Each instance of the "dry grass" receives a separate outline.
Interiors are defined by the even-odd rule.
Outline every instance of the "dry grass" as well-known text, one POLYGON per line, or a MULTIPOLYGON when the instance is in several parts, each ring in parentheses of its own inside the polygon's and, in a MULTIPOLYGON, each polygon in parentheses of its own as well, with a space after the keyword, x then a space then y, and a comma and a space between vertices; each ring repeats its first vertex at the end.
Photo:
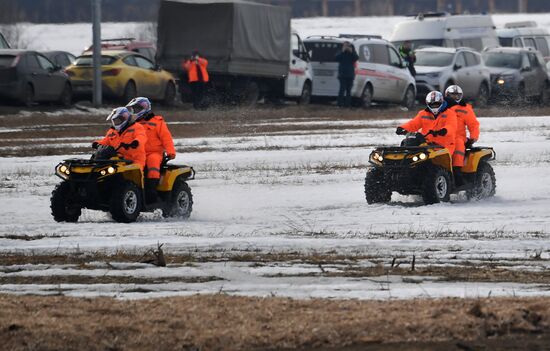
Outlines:
POLYGON ((214 295, 127 301, 104 298, 89 299, 60 297, 12 296, 0 296, 0 342, 6 350, 246 350, 341 348, 345 346, 374 346, 381 349, 394 343, 407 346, 422 345, 425 350, 438 345, 465 345, 482 342, 508 344, 510 339, 547 342, 550 331, 550 298, 519 299, 503 298, 470 300, 456 299, 398 301, 357 301, 297 300, 278 298, 257 298, 214 295))

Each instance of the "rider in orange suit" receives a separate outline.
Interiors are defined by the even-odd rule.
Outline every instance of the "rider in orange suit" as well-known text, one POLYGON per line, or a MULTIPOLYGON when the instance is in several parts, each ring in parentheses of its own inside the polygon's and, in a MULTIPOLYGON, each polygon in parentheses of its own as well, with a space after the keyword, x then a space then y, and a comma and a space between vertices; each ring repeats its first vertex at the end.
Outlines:
POLYGON ((147 138, 144 127, 132 122, 130 113, 126 107, 120 107, 113 110, 107 119, 111 121, 112 126, 107 132, 104 138, 93 143, 92 147, 96 148, 99 144, 107 146, 112 146, 122 158, 130 160, 140 165, 141 169, 145 168, 146 158, 145 146, 147 142, 147 138), (135 146, 130 144, 137 141, 135 146))
MULTIPOLYGON (((170 160, 176 157, 176 152, 171 134, 162 116, 154 114, 151 109, 151 104, 148 98, 142 97, 138 97, 133 99, 127 104, 127 108, 136 116, 136 124, 142 125, 146 132, 147 138, 147 142, 145 146, 147 170, 146 179, 146 189, 156 189, 160 180, 160 168, 165 152, 170 160)), ((149 190, 149 199, 152 201, 156 200, 157 191, 149 190)))
POLYGON ((449 108, 455 112, 457 116, 457 132, 455 145, 456 147, 453 156, 453 167, 464 167, 465 150, 467 146, 469 149, 478 139, 480 134, 479 123, 471 105, 462 101, 463 95, 462 89, 457 85, 450 85, 445 91, 445 99, 449 106, 449 108), (469 133, 469 137, 467 137, 466 128, 469 133))
POLYGON ((442 94, 437 91, 431 91, 426 97, 427 108, 419 112, 414 118, 398 127, 396 131, 397 134, 405 134, 408 132, 414 132, 419 131, 423 134, 426 134, 430 131, 446 131, 445 135, 440 134, 436 136, 430 134, 426 136, 426 141, 440 145, 448 149, 451 155, 454 153, 455 148, 456 130, 457 120, 455 112, 447 108, 447 104, 444 99, 442 94))

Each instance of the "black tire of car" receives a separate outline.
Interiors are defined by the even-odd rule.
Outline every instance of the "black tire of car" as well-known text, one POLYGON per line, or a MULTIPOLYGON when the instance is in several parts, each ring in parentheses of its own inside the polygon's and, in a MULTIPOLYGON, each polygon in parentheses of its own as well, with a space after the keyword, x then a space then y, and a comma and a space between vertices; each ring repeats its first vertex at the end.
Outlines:
POLYGON ((361 108, 365 108, 366 109, 370 107, 372 102, 373 91, 371 86, 368 83, 363 90, 359 102, 361 108))
POLYGON ((391 199, 392 192, 388 190, 384 181, 383 173, 380 169, 372 168, 367 171, 365 179, 364 190, 366 200, 368 204, 381 203, 388 203, 391 199))
POLYGON ((496 179, 494 171, 491 165, 485 161, 481 161, 478 166, 475 179, 474 188, 470 190, 467 190, 466 194, 468 199, 476 201, 491 197, 496 194, 496 179))
POLYGON ((441 202, 448 202, 450 199, 451 188, 452 186, 450 173, 446 170, 437 166, 433 166, 427 171, 422 183, 422 194, 421 194, 425 204, 433 204, 441 202))
POLYGON ((306 105, 310 104, 311 100, 312 88, 311 82, 307 81, 304 84, 301 95, 296 102, 301 105, 306 105))
POLYGON ((519 83, 521 84, 518 87, 517 94, 514 98, 514 101, 515 103, 520 105, 521 106, 526 104, 527 100, 525 89, 525 87, 523 83, 519 83))
POLYGON ((56 186, 52 193, 50 200, 50 206, 52 215, 55 221, 60 222, 77 222, 81 214, 81 208, 78 206, 71 205, 70 200, 70 184, 67 182, 62 182, 56 186))
POLYGON ((401 105, 409 110, 411 110, 415 107, 416 99, 416 98, 413 86, 409 86, 406 91, 402 102, 401 105))
POLYGON ((31 107, 34 103, 34 89, 32 85, 33 84, 28 83, 25 87, 21 101, 25 107, 31 107))
POLYGON ((172 190, 170 195, 170 199, 167 204, 166 208, 163 209, 163 217, 176 217, 182 219, 188 219, 192 211, 193 202, 193 198, 190 187, 188 185, 183 179, 179 178, 175 182, 172 190))
POLYGON ((165 91, 164 98, 162 103, 166 106, 172 106, 175 104, 176 94, 176 90, 175 86, 172 82, 168 82, 166 86, 165 91))
POLYGON ((113 219, 118 222, 127 223, 134 222, 140 214, 142 201, 142 192, 133 182, 125 182, 113 192, 110 201, 110 212, 113 219))
POLYGON ((253 81, 246 82, 246 84, 241 94, 239 103, 245 107, 253 107, 257 104, 260 97, 260 88, 257 82, 253 81))
POLYGON ((488 86, 486 82, 482 82, 478 91, 478 96, 476 100, 476 107, 486 107, 488 103, 489 97, 489 90, 488 86))
POLYGON ((72 103, 72 89, 70 85, 71 84, 66 83, 60 96, 60 98, 59 102, 62 106, 67 107, 71 105, 72 103))
POLYGON ((137 96, 137 91, 135 83, 133 81, 129 81, 126 85, 123 94, 123 99, 124 104, 128 103, 131 100, 137 96))

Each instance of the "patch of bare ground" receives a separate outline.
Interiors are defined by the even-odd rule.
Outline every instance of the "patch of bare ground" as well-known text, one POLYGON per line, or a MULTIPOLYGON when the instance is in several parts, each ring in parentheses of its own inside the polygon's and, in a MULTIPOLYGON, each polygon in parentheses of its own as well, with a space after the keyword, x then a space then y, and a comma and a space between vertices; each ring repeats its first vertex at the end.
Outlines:
MULTIPOLYGON (((530 284, 550 284, 550 270, 540 270, 514 269, 516 262, 471 262, 463 261, 441 266, 427 260, 419 264, 416 260, 378 257, 362 255, 351 255, 332 253, 315 253, 307 254, 295 252, 267 253, 213 253, 203 252, 198 255, 190 254, 182 255, 164 254, 165 263, 169 266, 211 262, 244 262, 256 267, 279 263, 291 266, 305 264, 318 266, 320 271, 295 274, 277 273, 268 277, 300 277, 307 276, 330 277, 351 277, 355 278, 372 277, 384 277, 390 275, 397 275, 405 277, 436 277, 441 281, 466 282, 506 282, 530 284), (338 270, 328 269, 336 266, 340 268, 338 270)), ((99 253, 58 255, 0 255, 0 266, 6 267, 0 271, 13 271, 9 266, 32 264, 50 264, 54 265, 71 264, 78 265, 78 269, 84 270, 95 269, 90 263, 105 262, 108 266, 112 263, 129 263, 146 262, 146 255, 136 253, 121 252, 111 255, 99 253)), ((124 284, 130 282, 123 280, 135 278, 115 277, 85 277, 69 275, 34 277, 28 281, 26 277, 4 275, 0 280, 0 284, 25 284, 29 283, 44 284, 81 284, 99 283, 93 279, 108 279, 108 282, 124 284)), ((217 277, 207 277, 205 281, 215 280, 217 277)), ((187 282, 176 277, 174 281, 187 282)))
POLYGON ((129 301, 109 298, 79 298, 0 295, 0 342, 6 350, 204 350, 272 350, 276 349, 371 350, 475 350, 477 345, 494 349, 509 349, 514 344, 520 349, 547 349, 550 338, 550 298, 530 298, 440 299, 436 300, 422 299, 401 301, 311 300, 296 300, 285 298, 260 298, 227 296, 219 294, 129 301))

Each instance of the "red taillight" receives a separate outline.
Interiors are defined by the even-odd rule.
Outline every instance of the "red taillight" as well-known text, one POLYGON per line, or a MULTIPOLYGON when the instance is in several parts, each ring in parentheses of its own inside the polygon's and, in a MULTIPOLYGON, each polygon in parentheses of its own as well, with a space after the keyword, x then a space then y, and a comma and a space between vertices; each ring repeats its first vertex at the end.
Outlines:
POLYGON ((117 76, 121 71, 121 69, 119 68, 112 68, 114 69, 109 69, 102 72, 102 75, 105 76, 117 76))

